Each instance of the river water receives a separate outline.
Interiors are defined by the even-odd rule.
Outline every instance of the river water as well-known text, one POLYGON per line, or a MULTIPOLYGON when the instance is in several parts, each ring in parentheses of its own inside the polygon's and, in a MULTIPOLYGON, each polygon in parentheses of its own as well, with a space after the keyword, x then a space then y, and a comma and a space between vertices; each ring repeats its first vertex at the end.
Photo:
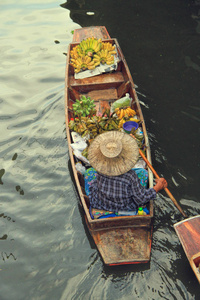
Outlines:
POLYGON ((199 286, 173 228, 173 224, 184 218, 164 193, 160 193, 156 201, 151 262, 146 265, 128 266, 109 268, 104 266, 84 224, 82 212, 78 204, 78 199, 71 177, 65 129, 64 100, 65 53, 72 38, 71 31, 77 28, 93 25, 105 25, 111 37, 117 38, 130 68, 144 115, 151 144, 153 165, 157 172, 168 180, 170 190, 188 216, 200 214, 200 202, 198 190, 199 178, 199 131, 200 111, 199 107, 200 51, 200 1, 122 0, 75 0, 64 3, 51 0, 42 1, 9 0, 1 2, 1 26, 0 117, 1 126, 0 153, 0 300, 12 300, 125 299, 199 299, 199 286))

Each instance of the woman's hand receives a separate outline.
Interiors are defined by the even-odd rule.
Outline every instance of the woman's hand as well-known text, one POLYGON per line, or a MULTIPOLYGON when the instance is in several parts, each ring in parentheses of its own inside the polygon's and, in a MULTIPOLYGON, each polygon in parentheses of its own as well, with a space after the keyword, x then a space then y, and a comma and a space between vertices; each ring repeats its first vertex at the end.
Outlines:
POLYGON ((167 182, 164 178, 160 178, 155 180, 156 184, 154 187, 153 187, 156 192, 157 192, 167 187, 168 186, 167 182))

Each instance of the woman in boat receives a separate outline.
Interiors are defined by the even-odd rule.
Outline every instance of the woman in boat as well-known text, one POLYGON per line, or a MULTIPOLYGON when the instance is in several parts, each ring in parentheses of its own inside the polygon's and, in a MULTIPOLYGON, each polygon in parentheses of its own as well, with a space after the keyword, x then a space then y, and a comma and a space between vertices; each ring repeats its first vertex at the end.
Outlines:
POLYGON ((93 168, 89 169, 85 176, 86 182, 87 184, 87 175, 92 172, 94 181, 90 182, 89 191, 89 198, 93 217, 96 213, 98 217, 102 214, 97 210, 103 210, 103 215, 108 214, 120 215, 127 214, 136 214, 138 207, 146 205, 151 200, 155 200, 157 192, 168 186, 164 178, 157 179, 154 188, 147 188, 147 182, 148 172, 144 169, 140 169, 139 176, 133 168, 138 160, 139 156, 139 149, 136 140, 126 133, 117 131, 108 131, 108 132, 98 135, 91 144, 88 151, 88 160, 93 168))

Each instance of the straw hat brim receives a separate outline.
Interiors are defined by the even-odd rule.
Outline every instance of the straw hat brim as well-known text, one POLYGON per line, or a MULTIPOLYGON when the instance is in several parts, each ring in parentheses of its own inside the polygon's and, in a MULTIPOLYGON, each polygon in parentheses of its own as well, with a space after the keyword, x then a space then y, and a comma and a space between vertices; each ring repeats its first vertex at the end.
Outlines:
POLYGON ((123 174, 127 172, 132 168, 133 168, 137 161, 139 156, 139 149, 136 140, 128 134, 123 132, 115 131, 108 131, 97 136, 91 143, 88 150, 88 159, 92 167, 99 173, 109 176, 117 176, 123 174), (121 143, 122 147, 121 152, 117 156, 112 158, 105 156, 105 151, 103 155, 101 149, 101 145, 110 142, 108 141, 112 141, 117 143, 121 143))

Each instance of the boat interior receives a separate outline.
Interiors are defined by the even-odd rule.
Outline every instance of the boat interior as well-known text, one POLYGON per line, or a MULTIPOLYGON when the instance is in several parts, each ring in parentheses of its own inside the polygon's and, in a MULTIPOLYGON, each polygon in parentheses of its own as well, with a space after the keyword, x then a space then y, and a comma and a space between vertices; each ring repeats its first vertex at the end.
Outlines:
MULTIPOLYGON (((74 118, 73 111, 73 104, 75 103, 76 99, 80 99, 81 95, 91 98, 95 102, 97 114, 102 113, 106 110, 104 109, 110 108, 111 104, 118 99, 123 98, 128 92, 132 99, 131 108, 136 111, 137 115, 141 115, 141 110, 139 113, 136 98, 136 94, 134 84, 125 60, 120 48, 116 39, 111 39, 109 40, 105 40, 110 42, 115 43, 118 54, 119 61, 117 66, 117 70, 109 73, 102 74, 99 76, 95 76, 82 79, 74 79, 74 69, 68 62, 68 84, 67 88, 68 102, 67 112, 68 116, 68 120, 74 118)), ((85 188, 84 177, 78 170, 77 175, 80 186, 84 199, 82 199, 86 204, 88 211, 90 206, 89 199, 85 192, 85 188)), ((149 207, 151 218, 153 215, 153 205, 151 201, 149 207)), ((76 45, 79 43, 71 43, 70 46, 70 50, 76 45)), ((78 160, 73 154, 73 158, 76 164, 78 160)), ((128 218, 126 217, 119 217, 122 218, 128 218)), ((96 221, 101 221, 99 220, 93 220, 96 221)), ((68 60, 70 59, 68 56, 68 60)))
MULTIPOLYGON (((133 82, 130 82, 129 70, 127 68, 124 62, 124 58, 118 46, 117 47, 119 60, 117 70, 109 73, 101 74, 101 76, 97 76, 81 79, 74 79, 74 68, 69 64, 69 98, 68 107, 72 112, 72 104, 83 95, 89 97, 95 101, 97 113, 103 113, 105 109, 110 107, 110 106, 114 101, 123 97, 127 93, 129 93, 132 99, 132 108, 137 110, 134 100, 135 96, 131 87, 131 84, 134 88, 133 82)), ((117 40, 111 39, 113 40, 105 40, 108 41, 117 44, 117 40)), ((71 44, 72 49, 76 44, 71 44)))

